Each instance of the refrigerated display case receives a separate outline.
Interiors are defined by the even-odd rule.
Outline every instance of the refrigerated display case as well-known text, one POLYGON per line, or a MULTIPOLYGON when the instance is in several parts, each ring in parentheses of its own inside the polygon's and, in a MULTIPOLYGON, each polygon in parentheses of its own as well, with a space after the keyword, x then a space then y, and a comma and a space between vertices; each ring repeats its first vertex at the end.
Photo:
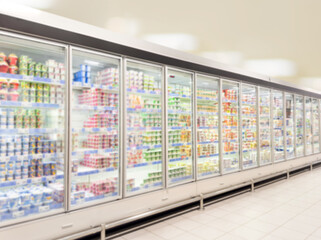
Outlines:
POLYGON ((243 84, 241 94, 241 111, 242 145, 242 159, 243 169, 254 167, 258 165, 257 158, 258 154, 257 147, 257 91, 256 87, 248 85, 243 84))
POLYGON ((273 135, 274 143, 273 141, 274 147, 274 160, 275 162, 284 160, 285 159, 285 155, 284 150, 285 150, 284 141, 284 107, 283 92, 277 90, 273 90, 272 92, 273 100, 273 135))
POLYGON ((130 195, 137 194, 161 188, 163 183, 163 153, 162 149, 163 145, 162 130, 162 87, 163 69, 159 66, 128 60, 126 63, 126 123, 127 130, 126 137, 126 168, 125 172, 126 180, 126 195, 130 195))
POLYGON ((313 132, 312 125, 313 127, 312 110, 312 98, 308 97, 305 97, 305 133, 306 137, 305 144, 306 144, 305 149, 306 150, 305 154, 308 155, 313 153, 313 141, 312 143, 313 137, 313 132))
POLYGON ((313 153, 319 153, 320 151, 320 127, 319 114, 319 100, 314 98, 312 101, 312 115, 313 127, 312 125, 313 133, 313 153))
POLYGON ((259 88, 259 127, 260 135, 259 133, 260 142, 259 140, 260 146, 259 152, 260 156, 260 164, 263 165, 267 164, 271 162, 271 151, 272 147, 271 142, 271 90, 266 88, 259 88))
POLYGON ((200 75, 197 75, 197 87, 196 91, 197 109, 197 172, 198 178, 202 178, 207 177, 218 175, 220 173, 219 158, 219 89, 219 79, 200 75))
POLYGON ((296 157, 299 157, 304 155, 304 100, 303 96, 296 96, 295 101, 295 116, 296 126, 295 130, 296 134, 296 147, 295 149, 296 153, 296 157))
POLYGON ((240 169, 239 159, 240 157, 239 147, 240 143, 239 132, 239 84, 234 82, 224 80, 222 83, 222 117, 222 149, 223 147, 222 156, 222 169, 223 173, 227 173, 237 171, 240 169))
POLYGON ((70 201, 71 207, 77 207, 87 203, 90 204, 108 200, 119 195, 119 71, 120 59, 103 54, 72 48, 72 92, 71 115, 71 159, 70 163, 71 173, 71 192, 70 201))
POLYGON ((32 39, 28 40, 10 36, 0 35, 0 171, 0 222, 19 219, 26 216, 33 217, 57 211, 63 211, 65 198, 64 180, 65 162, 65 85, 66 71, 65 67, 66 57, 66 50, 65 46, 43 42, 39 42, 32 39))
POLYGON ((193 93, 193 73, 172 69, 168 69, 167 72, 167 126, 167 147, 168 173, 169 185, 175 185, 184 182, 189 181, 193 179, 193 164, 194 162, 192 149, 193 139, 193 93))
POLYGON ((295 154, 294 148, 295 150, 294 141, 294 134, 295 136, 294 127, 294 96, 293 94, 285 93, 286 107, 286 114, 285 118, 286 124, 285 126, 286 130, 286 158, 289 159, 294 158, 295 154))

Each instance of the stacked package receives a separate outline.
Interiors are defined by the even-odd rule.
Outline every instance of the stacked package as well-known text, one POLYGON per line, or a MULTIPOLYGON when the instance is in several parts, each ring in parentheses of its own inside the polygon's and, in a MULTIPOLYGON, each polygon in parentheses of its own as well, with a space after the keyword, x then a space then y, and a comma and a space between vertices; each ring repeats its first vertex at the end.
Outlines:
POLYGON ((118 86, 119 78, 119 74, 118 69, 114 68, 108 68, 101 71, 97 72, 97 77, 96 75, 95 83, 100 85, 107 86, 116 87, 118 86))
POLYGON ((102 106, 117 107, 118 105, 118 94, 108 93, 101 89, 91 89, 89 90, 84 90, 82 94, 79 95, 79 104, 83 104, 93 106, 102 106))
POLYGON ((118 114, 112 114, 112 112, 111 111, 107 111, 103 113, 94 114, 93 116, 89 117, 87 121, 84 121, 84 128, 97 128, 112 127, 116 127, 118 123, 118 114))
POLYGON ((96 168, 96 169, 112 167, 117 167, 118 159, 118 153, 111 153, 106 156, 106 155, 93 154, 91 155, 85 155, 84 161, 81 164, 87 167, 96 168))
POLYGON ((104 180, 97 181, 92 183, 90 187, 90 192, 91 192, 96 196, 110 193, 115 192, 116 188, 116 179, 112 180, 108 179, 104 180))
POLYGON ((101 149, 114 148, 118 147, 118 135, 116 134, 110 133, 108 134, 89 134, 88 137, 87 142, 86 140, 85 145, 84 147, 96 149, 101 149))
POLYGON ((80 65, 80 71, 74 73, 74 77, 73 81, 85 84, 91 84, 91 67, 87 65, 82 65, 84 64, 80 65))
POLYGON ((52 191, 52 198, 55 202, 60 203, 62 203, 64 200, 64 185, 61 183, 57 183, 59 182, 55 183, 48 184, 48 189, 49 187, 52 191))

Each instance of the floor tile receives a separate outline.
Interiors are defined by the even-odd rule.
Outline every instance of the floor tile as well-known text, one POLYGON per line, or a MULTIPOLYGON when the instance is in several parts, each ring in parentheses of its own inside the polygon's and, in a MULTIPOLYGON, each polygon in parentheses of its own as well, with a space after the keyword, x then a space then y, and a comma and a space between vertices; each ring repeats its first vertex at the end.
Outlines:
POLYGON ((165 239, 170 239, 177 236, 182 234, 186 232, 185 231, 176 227, 172 225, 168 225, 155 229, 150 229, 152 230, 146 229, 150 232, 156 235, 165 239))
POLYGON ((226 232, 222 231, 217 228, 208 226, 207 225, 203 225, 190 231, 188 231, 192 233, 200 238, 207 240, 211 240, 219 237, 227 233, 226 232))

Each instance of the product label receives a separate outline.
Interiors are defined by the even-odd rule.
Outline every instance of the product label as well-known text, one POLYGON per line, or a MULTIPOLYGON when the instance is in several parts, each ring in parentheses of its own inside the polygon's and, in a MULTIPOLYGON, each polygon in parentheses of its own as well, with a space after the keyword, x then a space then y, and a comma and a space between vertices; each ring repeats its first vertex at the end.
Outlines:
POLYGON ((22 79, 24 80, 28 80, 29 81, 33 80, 33 76, 31 76, 23 75, 22 79))
POLYGON ((18 179, 20 180, 16 180, 16 185, 23 185, 27 184, 27 180, 29 179, 18 179))
POLYGON ((49 205, 44 205, 46 206, 39 206, 39 212, 45 212, 49 210, 50 209, 49 205))
POLYGON ((24 211, 16 211, 18 212, 13 212, 12 215, 14 218, 19 217, 25 216, 24 215, 24 211))

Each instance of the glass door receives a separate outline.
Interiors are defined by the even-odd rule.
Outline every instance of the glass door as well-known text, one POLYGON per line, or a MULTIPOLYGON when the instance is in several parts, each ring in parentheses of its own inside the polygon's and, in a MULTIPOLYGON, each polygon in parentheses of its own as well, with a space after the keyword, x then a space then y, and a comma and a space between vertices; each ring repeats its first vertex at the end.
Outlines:
POLYGON ((193 179, 193 168, 192 139, 193 139, 192 135, 193 117, 192 108, 193 77, 192 73, 169 69, 167 75, 167 89, 168 93, 167 100, 168 141, 167 145, 168 167, 168 175, 169 185, 177 184, 188 181, 193 179))
POLYGON ((275 162, 284 160, 285 158, 284 148, 285 150, 284 142, 284 109, 283 92, 275 90, 272 91, 273 97, 273 128, 274 148, 274 160, 275 162))
POLYGON ((65 196, 64 183, 65 161, 65 102, 66 90, 65 86, 66 72, 66 51, 65 47, 21 39, 17 36, 13 37, 0 35, 0 148, 0 222, 21 218, 27 216, 35 216, 52 212, 56 209, 63 211, 65 196))
POLYGON ((299 157, 304 155, 304 109, 303 107, 304 103, 303 99, 304 100, 303 96, 296 96, 295 102, 296 100, 295 106, 296 112, 295 112, 296 132, 296 157, 299 157))
POLYGON ((163 153, 162 149, 163 145, 162 130, 162 87, 163 71, 162 67, 134 61, 128 60, 126 62, 126 126, 127 130, 126 137, 126 195, 132 195, 142 193, 161 188, 163 183, 163 170, 162 165, 163 153))
POLYGON ((244 169, 254 167, 258 165, 257 158, 258 154, 257 149, 257 89, 256 87, 243 84, 242 87, 242 94, 241 92, 242 100, 241 118, 242 124, 242 159, 243 167, 244 169))
POLYGON ((312 98, 306 97, 305 100, 305 125, 306 145, 306 155, 312 154, 313 152, 312 143, 313 145, 312 138, 312 133, 313 135, 312 126, 312 120, 313 122, 312 115, 312 98))
POLYGON ((197 170, 198 178, 201 178, 216 175, 220 173, 219 166, 219 80, 215 78, 208 77, 197 75, 197 170))
POLYGON ((286 119, 286 149, 287 159, 295 158, 294 157, 294 132, 294 96, 293 94, 285 93, 286 105, 286 116, 285 121, 286 119))
POLYGON ((319 117, 319 103, 318 99, 313 99, 312 102, 312 108, 313 124, 313 128, 312 126, 313 132, 313 153, 319 153, 320 151, 320 141, 319 130, 320 132, 319 124, 320 126, 319 117))
POLYGON ((239 159, 240 155, 239 150, 239 140, 240 142, 239 133, 239 85, 240 84, 228 81, 223 81, 222 84, 222 135, 223 150, 222 155, 223 155, 223 159, 222 163, 223 173, 227 173, 237 171, 240 169, 239 159))
POLYGON ((259 91, 259 120, 260 134, 259 133, 260 140, 260 161, 261 165, 267 164, 271 162, 271 105, 270 107, 271 99, 271 90, 266 88, 260 88, 259 91))
POLYGON ((71 121, 72 136, 71 143, 71 206, 76 207, 86 204, 92 204, 111 200, 116 198, 120 195, 119 178, 120 171, 119 162, 119 94, 120 89, 119 84, 119 75, 120 59, 118 58, 98 53, 74 48, 72 51, 72 88, 71 121))

